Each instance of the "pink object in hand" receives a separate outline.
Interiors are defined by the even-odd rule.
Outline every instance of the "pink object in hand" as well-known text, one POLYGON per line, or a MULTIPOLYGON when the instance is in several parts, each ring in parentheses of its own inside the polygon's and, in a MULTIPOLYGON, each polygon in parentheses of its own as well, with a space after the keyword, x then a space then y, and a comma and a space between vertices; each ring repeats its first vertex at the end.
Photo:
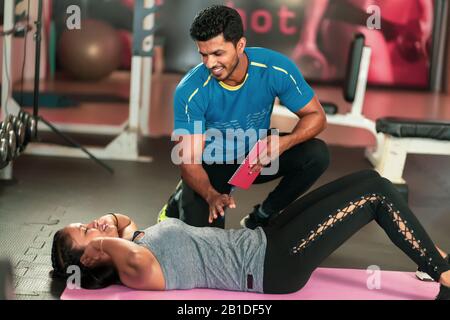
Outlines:
POLYGON ((256 164, 258 156, 262 154, 266 150, 267 146, 266 140, 259 140, 252 149, 247 156, 243 163, 242 163, 228 182, 229 184, 242 189, 248 189, 253 183, 258 176, 261 172, 251 173, 250 166, 252 164, 256 164))

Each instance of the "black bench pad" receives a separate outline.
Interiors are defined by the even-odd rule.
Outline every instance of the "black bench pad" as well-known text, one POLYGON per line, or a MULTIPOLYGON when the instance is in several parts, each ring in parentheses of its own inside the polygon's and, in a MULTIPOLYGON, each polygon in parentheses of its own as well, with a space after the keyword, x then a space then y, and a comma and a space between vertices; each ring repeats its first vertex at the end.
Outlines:
POLYGON ((408 137, 425 138, 450 141, 450 121, 428 120, 420 120, 403 118, 387 117, 385 118, 381 118, 376 121, 376 131, 384 133, 397 137, 408 137))

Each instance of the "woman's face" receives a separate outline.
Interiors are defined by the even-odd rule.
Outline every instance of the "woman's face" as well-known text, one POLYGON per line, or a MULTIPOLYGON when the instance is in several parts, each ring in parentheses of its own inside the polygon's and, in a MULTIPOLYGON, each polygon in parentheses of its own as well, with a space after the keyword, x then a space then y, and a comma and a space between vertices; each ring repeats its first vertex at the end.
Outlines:
POLYGON ((89 242, 95 238, 100 237, 119 237, 117 227, 113 224, 108 223, 103 220, 94 220, 87 224, 79 223, 75 223, 71 224, 64 228, 67 233, 69 233, 76 247, 86 247, 89 242))

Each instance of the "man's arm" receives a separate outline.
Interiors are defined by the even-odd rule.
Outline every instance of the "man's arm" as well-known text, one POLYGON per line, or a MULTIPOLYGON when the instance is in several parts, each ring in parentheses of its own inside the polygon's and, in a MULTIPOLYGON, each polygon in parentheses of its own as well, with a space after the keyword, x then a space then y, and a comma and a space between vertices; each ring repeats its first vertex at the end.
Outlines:
POLYGON ((279 136, 273 147, 271 136, 268 136, 267 153, 262 156, 257 163, 250 165, 251 171, 253 173, 261 171, 264 166, 275 159, 294 146, 315 137, 326 128, 326 115, 316 95, 314 96, 310 102, 301 109, 295 113, 300 119, 295 127, 290 134, 279 136), (272 154, 274 150, 276 154, 272 154))
POLYGON ((205 136, 198 134, 181 136, 181 156, 182 160, 180 166, 181 176, 184 182, 203 198, 209 205, 210 215, 209 222, 212 223, 213 219, 217 218, 219 214, 223 216, 224 212, 223 207, 228 206, 234 209, 235 205, 233 198, 227 195, 221 194, 213 187, 205 170, 202 165, 202 156, 205 145, 205 136))
MULTIPOLYGON (((209 222, 212 223, 213 219, 217 218, 219 214, 223 216, 224 212, 223 208, 227 206, 231 208, 235 207, 234 199, 226 194, 221 194, 214 189, 205 170, 203 169, 202 162, 203 151, 205 147, 205 115, 208 104, 209 96, 203 95, 193 86, 188 89, 185 83, 176 89, 174 100, 174 117, 175 121, 173 138, 181 138, 176 147, 177 152, 172 152, 172 156, 178 157, 181 152, 181 161, 176 160, 180 166, 181 174, 183 181, 204 199, 209 204, 209 222)), ((203 84, 206 79, 202 79, 199 83, 203 84)))
POLYGON ((309 103, 304 107, 298 111, 296 113, 300 120, 290 134, 285 136, 288 142, 287 145, 287 149, 289 149, 293 146, 313 138, 323 131, 326 127, 326 115, 322 106, 316 95, 315 95, 309 103))
POLYGON ((180 136, 181 140, 177 144, 181 144, 180 153, 181 159, 180 170, 183 181, 196 192, 202 196, 202 198, 207 199, 209 194, 217 192, 212 186, 208 176, 202 165, 202 155, 205 144, 205 138, 203 134, 194 134, 190 135, 184 135, 180 136))
POLYGON ((211 184, 208 176, 206 172, 200 164, 184 164, 180 165, 181 175, 183 181, 204 199, 208 202, 208 200, 215 196, 220 194, 214 188, 211 184))

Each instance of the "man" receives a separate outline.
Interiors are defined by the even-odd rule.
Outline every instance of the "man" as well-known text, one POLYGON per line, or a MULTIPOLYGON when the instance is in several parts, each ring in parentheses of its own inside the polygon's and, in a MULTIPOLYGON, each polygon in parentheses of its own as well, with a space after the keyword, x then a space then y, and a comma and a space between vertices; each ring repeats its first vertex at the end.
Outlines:
MULTIPOLYGON (((159 221, 165 216, 176 217, 193 226, 213 226, 224 228, 224 212, 226 208, 236 208, 235 200, 229 194, 231 187, 227 182, 239 165, 235 146, 230 146, 229 139, 210 139, 207 131, 214 129, 225 135, 231 129, 242 132, 268 130, 275 97, 279 98, 282 104, 297 114, 301 120, 290 134, 281 135, 278 140, 270 136, 259 135, 267 144, 268 151, 275 143, 278 153, 268 153, 267 157, 252 166, 252 172, 257 173, 271 161, 278 160, 279 169, 275 175, 259 175, 254 183, 263 183, 282 177, 281 181, 262 203, 255 206, 254 211, 241 221, 242 225, 252 229, 267 224, 270 217, 281 212, 289 204, 310 188, 326 169, 329 163, 328 149, 322 141, 313 138, 326 127, 326 117, 318 99, 293 62, 283 55, 274 51, 262 48, 246 48, 246 39, 243 35, 243 23, 237 11, 226 6, 214 5, 203 10, 196 16, 190 30, 191 37, 195 40, 203 63, 190 70, 177 87, 174 99, 175 132, 181 137, 183 161, 180 165, 182 181, 161 212, 159 221), (211 162, 215 155, 215 159, 225 156, 237 160, 232 164, 211 162), (226 145, 214 155, 206 150, 215 144, 221 146, 224 141, 226 145)), ((244 138, 240 137, 247 153, 251 146, 243 142, 244 138)))

